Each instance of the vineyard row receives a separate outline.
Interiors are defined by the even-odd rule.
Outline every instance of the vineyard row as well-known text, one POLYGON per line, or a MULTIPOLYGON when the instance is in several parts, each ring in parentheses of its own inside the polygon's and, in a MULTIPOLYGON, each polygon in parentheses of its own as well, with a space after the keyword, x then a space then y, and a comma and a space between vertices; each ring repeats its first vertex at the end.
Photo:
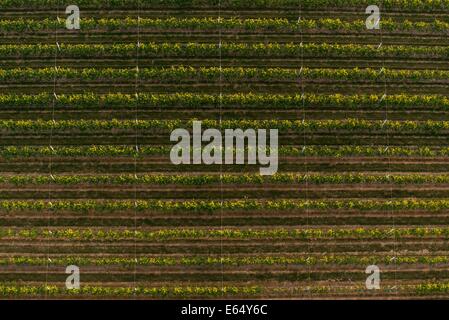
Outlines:
POLYGON ((47 264, 53 266, 65 266, 69 265, 86 266, 103 266, 118 265, 127 267, 140 266, 175 266, 179 265, 192 266, 222 265, 231 266, 256 265, 360 265, 364 266, 372 264, 394 265, 407 264, 421 264, 432 265, 445 263, 449 263, 449 257, 444 255, 430 256, 410 256, 410 255, 394 257, 389 255, 383 256, 336 255, 304 256, 261 256, 239 257, 202 257, 198 256, 184 257, 140 257, 136 258, 126 257, 108 257, 100 258, 78 257, 52 257, 50 260, 44 257, 20 257, 0 258, 0 265, 7 265, 46 266, 47 264))
POLYGON ((153 57, 219 57, 221 53, 222 58, 231 57, 256 57, 260 58, 291 57, 323 57, 327 58, 334 57, 388 58, 420 58, 445 59, 449 58, 449 48, 444 46, 434 46, 430 47, 420 46, 386 45, 379 47, 375 45, 341 44, 318 44, 310 43, 304 44, 288 43, 284 44, 274 43, 267 44, 263 43, 250 44, 240 43, 222 43, 221 45, 210 43, 162 43, 118 44, 67 44, 61 43, 57 46, 52 44, 26 44, 0 45, 0 56, 15 58, 34 58, 38 57, 53 58, 57 51, 58 58, 83 58, 104 57, 109 58, 113 57, 134 58, 138 49, 140 58, 153 57))
MULTIPOLYGON (((135 146, 95 145, 93 146, 55 146, 51 147, 47 146, 12 146, 0 147, 0 157, 8 158, 23 157, 31 158, 36 157, 46 157, 50 156, 61 157, 132 157, 153 156, 168 155, 171 149, 169 146, 139 146, 137 150, 135 146)), ((428 147, 407 147, 363 146, 352 145, 332 146, 321 145, 323 146, 304 146, 300 147, 288 146, 280 146, 278 150, 279 155, 284 156, 296 156, 300 157, 313 156, 318 156, 339 158, 343 157, 356 156, 383 157, 391 156, 408 157, 445 157, 449 156, 449 147, 430 148, 428 147)))
MULTIPOLYGON (((220 121, 208 119, 202 121, 202 128, 241 129, 245 130, 250 129, 277 129, 286 133, 293 132, 320 132, 322 131, 333 132, 340 130, 352 131, 385 132, 396 133, 409 132, 433 135, 439 135, 449 130, 449 121, 435 121, 431 120, 423 121, 407 121, 364 120, 358 119, 330 120, 227 120, 220 121)), ((166 130, 170 131, 179 128, 192 128, 194 120, 78 120, 42 120, 0 120, 0 130, 21 131, 40 131, 51 130, 58 131, 71 130, 88 131, 111 130, 117 129, 126 130, 134 129, 141 130, 166 130)))
POLYGON ((133 81, 137 78, 142 81, 153 81, 157 83, 204 82, 221 82, 234 83, 238 81, 284 81, 295 82, 311 80, 360 81, 408 81, 418 83, 427 80, 447 82, 449 78, 449 70, 399 70, 382 68, 382 69, 363 68, 343 69, 319 68, 307 68, 297 69, 277 68, 211 67, 196 67, 177 66, 179 67, 143 68, 105 68, 101 69, 93 68, 76 69, 72 68, 41 68, 37 69, 27 68, 0 69, 0 81, 11 82, 26 82, 35 81, 39 82, 52 81, 56 78, 59 81, 106 81, 110 82, 125 81, 133 81))
POLYGON ((301 183, 324 184, 350 184, 354 183, 367 184, 424 184, 428 183, 437 184, 449 184, 449 174, 426 175, 416 174, 403 174, 373 175, 356 173, 338 174, 309 174, 279 173, 271 176, 265 176, 250 174, 194 175, 168 175, 164 174, 144 175, 56 175, 51 176, 46 175, 33 176, 27 175, 16 176, 12 175, 6 176, 0 176, 0 183, 6 184, 23 185, 35 184, 39 185, 52 184, 66 185, 89 184, 105 184, 109 185, 120 184, 147 184, 166 185, 170 184, 185 185, 203 185, 224 183, 225 184, 256 184, 275 183, 282 184, 301 183))
POLYGON ((10 229, 4 228, 0 229, 0 239, 27 239, 29 240, 40 239, 94 241, 146 240, 161 241, 168 240, 207 239, 269 239, 273 241, 275 239, 296 239, 300 240, 315 239, 343 239, 347 238, 366 239, 394 239, 408 237, 449 239, 449 228, 445 227, 439 227, 369 228, 358 227, 341 229, 336 228, 330 229, 309 229, 305 228, 299 229, 287 229, 283 228, 269 229, 229 229, 225 228, 219 229, 167 229, 151 231, 143 230, 119 229, 115 230, 111 229, 50 229, 52 230, 33 228, 35 229, 10 229))
MULTIPOLYGON (((250 2, 242 0, 165 0, 162 2, 159 0, 77 0, 77 4, 81 7, 104 9, 108 8, 121 9, 134 9, 187 8, 203 7, 229 9, 245 9, 249 8, 266 9, 277 9, 285 7, 292 8, 297 8, 298 4, 298 0, 254 0, 250 2)), ((449 8, 449 0, 423 0, 419 1, 409 0, 382 0, 383 7, 387 9, 405 10, 432 11, 444 10, 449 8)), ((373 3, 367 0, 301 0, 301 7, 306 10, 314 9, 345 8, 366 7, 373 3)), ((55 8, 71 5, 73 1, 65 0, 0 0, 0 7, 7 9, 22 8, 36 8, 41 9, 46 7, 55 8)))
MULTIPOLYGON (((324 31, 345 32, 353 32, 368 33, 364 19, 345 21, 337 18, 305 19, 291 21, 283 18, 253 18, 249 19, 229 18, 180 18, 172 17, 163 19, 159 18, 142 18, 138 19, 129 17, 124 19, 112 18, 104 18, 100 19, 90 18, 81 19, 81 30, 127 31, 139 28, 143 31, 197 31, 217 32, 220 30, 224 32, 236 32, 240 31, 251 32, 284 32, 291 33, 324 31)), ((35 32, 39 31, 50 32, 57 30, 65 31, 65 20, 47 19, 40 20, 19 18, 14 20, 8 19, 0 20, 0 33, 17 32, 35 32)), ((417 22, 408 20, 398 21, 390 19, 382 19, 381 28, 386 32, 415 32, 446 34, 449 29, 449 22, 436 19, 430 22, 421 21, 417 22)), ((363 16, 363 10, 360 15, 363 16)))
POLYGON ((19 108, 30 107, 50 107, 54 101, 56 107, 71 107, 79 109, 88 108, 123 108, 134 109, 134 106, 141 108, 181 107, 185 108, 220 107, 226 108, 245 107, 268 107, 281 109, 286 108, 298 108, 323 107, 359 109, 366 107, 383 110, 386 104, 389 108, 405 109, 409 108, 449 110, 449 97, 437 95, 417 95, 399 94, 382 96, 374 94, 370 95, 349 95, 335 94, 331 95, 299 94, 294 95, 241 93, 220 95, 183 93, 165 94, 159 94, 139 93, 138 96, 129 94, 113 93, 102 95, 91 93, 64 95, 59 93, 56 100, 53 94, 46 93, 33 95, 24 95, 6 94, 0 95, 0 107, 15 107, 19 108))
POLYGON ((88 213, 93 210, 98 211, 114 212, 130 210, 142 211, 181 212, 213 212, 221 210, 237 211, 274 210, 358 210, 366 211, 371 210, 423 210, 436 212, 449 209, 449 200, 445 199, 411 199, 379 200, 290 200, 288 199, 267 201, 246 199, 244 200, 227 200, 222 202, 214 200, 188 200, 184 201, 166 200, 106 200, 102 201, 88 200, 64 200, 46 201, 42 200, 32 201, 24 201, 8 200, 0 201, 0 210, 5 212, 16 211, 71 211, 88 213))

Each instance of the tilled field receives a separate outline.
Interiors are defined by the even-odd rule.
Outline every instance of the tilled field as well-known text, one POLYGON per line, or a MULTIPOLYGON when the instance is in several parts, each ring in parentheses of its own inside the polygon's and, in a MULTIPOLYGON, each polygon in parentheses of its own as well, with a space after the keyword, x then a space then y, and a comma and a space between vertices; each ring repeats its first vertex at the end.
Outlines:
POLYGON ((360 299, 447 298, 449 293, 449 1, 383 0, 375 4, 362 0, 203 0, 181 1, 133 0, 129 1, 79 0, 73 3, 62 0, 0 0, 0 237, 0 297, 5 298, 117 298, 144 299, 177 298, 282 298, 305 299, 341 298, 360 299), (193 120, 202 120, 203 128, 279 129, 279 169, 274 176, 260 176, 259 165, 174 165, 170 160, 170 132, 176 128, 192 129, 193 120), (81 9, 81 30, 66 30, 65 7, 76 3, 81 9), (381 7, 380 29, 367 30, 365 8, 372 4, 381 7), (66 268, 69 264, 80 267, 80 289, 66 289, 66 268), (370 264, 380 268, 380 289, 368 289, 365 283, 370 264))

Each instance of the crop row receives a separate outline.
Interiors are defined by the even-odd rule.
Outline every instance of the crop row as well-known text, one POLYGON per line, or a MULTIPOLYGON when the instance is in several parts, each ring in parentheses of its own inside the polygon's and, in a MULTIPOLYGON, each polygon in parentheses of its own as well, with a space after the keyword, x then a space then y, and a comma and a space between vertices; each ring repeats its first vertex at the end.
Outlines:
POLYGON ((15 107, 19 108, 40 106, 49 107, 55 101, 55 107, 72 107, 80 109, 87 108, 131 108, 132 106, 157 108, 168 107, 198 108, 207 106, 227 108, 233 108, 237 106, 259 108, 299 108, 322 107, 360 109, 364 107, 384 110, 386 104, 390 108, 406 109, 411 108, 449 110, 449 97, 437 95, 410 95, 406 94, 386 95, 349 95, 335 94, 331 95, 299 94, 294 95, 241 93, 217 95, 184 93, 166 94, 159 94, 139 93, 138 96, 129 94, 113 93, 102 95, 91 93, 65 95, 60 93, 56 98, 47 92, 35 95, 22 95, 8 94, 0 95, 0 107, 15 107))
MULTIPOLYGON (((165 297, 190 297, 194 296, 219 297, 237 295, 259 295, 263 291, 262 288, 256 286, 248 287, 232 287, 228 286, 212 287, 198 287, 194 286, 188 287, 109 287, 83 286, 79 289, 68 289, 51 285, 31 286, 9 285, 2 285, 0 288, 0 295, 6 297, 35 296, 53 296, 68 295, 77 296, 81 295, 100 296, 132 297, 136 296, 149 297, 156 297, 160 298, 165 297)), ((449 293, 449 283, 435 283, 429 282, 427 283, 412 285, 400 285, 396 286, 393 292, 398 292, 402 291, 422 295, 449 293)), ((334 289, 330 286, 311 287, 309 286, 306 290, 305 294, 315 293, 320 294, 328 293, 333 293, 334 289)), ((351 293, 346 287, 342 293, 351 293)), ((360 290, 355 291, 360 294, 360 290)), ((338 286, 335 290, 339 290, 338 286)))
POLYGON ((248 295, 260 293, 260 288, 256 287, 232 287, 228 286, 216 287, 133 287, 105 287, 83 286, 79 289, 68 289, 50 285, 44 286, 16 286, 0 285, 0 296, 11 296, 58 295, 79 295, 102 296, 116 296, 131 297, 137 295, 141 296, 156 297, 174 296, 178 297, 197 296, 212 296, 219 297, 225 295, 248 295))
POLYGON ((437 283, 429 283, 417 285, 415 291, 419 294, 425 295, 426 294, 432 293, 441 294, 445 294, 449 293, 449 283, 445 283, 439 282, 437 283))
MULTIPOLYGON (((249 287, 231 287, 227 286, 213 287, 198 287, 194 286, 188 287, 113 287, 83 286, 79 289, 73 289, 69 290, 65 288, 50 285, 32 286, 8 285, 2 285, 0 288, 0 295, 6 297, 37 296, 59 296, 63 295, 74 296, 86 295, 93 296, 110 296, 127 298, 136 296, 161 298, 166 297, 176 297, 181 298, 200 296, 222 298, 224 296, 241 295, 248 296, 261 294, 263 289, 257 286, 249 287)), ((392 292, 401 292, 414 293, 418 295, 424 295, 449 293, 449 283, 437 283, 429 282, 427 283, 412 285, 396 285, 392 292)), ((331 294, 337 292, 351 294, 351 289, 346 288, 342 289, 337 287, 327 286, 308 286, 307 288, 301 287, 302 291, 307 290, 303 293, 310 297, 310 293, 321 294, 331 294)), ((362 289, 355 289, 359 295, 362 289)))
POLYGON ((71 68, 41 68, 37 69, 27 68, 0 69, 0 81, 13 81, 17 82, 24 81, 54 81, 54 79, 69 81, 130 81, 138 78, 143 81, 153 81, 159 83, 202 82, 221 82, 234 83, 238 81, 286 81, 297 82, 301 79, 306 80, 385 81, 401 81, 420 82, 424 80, 447 81, 449 77, 449 70, 410 70, 378 69, 366 68, 362 69, 356 68, 351 69, 307 68, 297 69, 277 68, 211 67, 192 67, 178 66, 180 67, 144 68, 140 69, 132 68, 121 69, 107 68, 102 69, 92 68, 75 69, 71 68))
POLYGON ((218 57, 221 53, 221 57, 292 57, 330 57, 399 58, 436 58, 440 59, 449 58, 449 48, 441 46, 426 47, 422 46, 386 45, 379 48, 374 45, 342 44, 306 44, 288 43, 284 44, 276 43, 258 43, 254 44, 236 43, 222 43, 221 45, 210 43, 149 43, 131 44, 62 44, 58 46, 51 44, 26 44, 0 45, 0 56, 5 57, 25 58, 32 57, 53 57, 57 51, 58 57, 65 58, 122 57, 135 57, 138 49, 140 58, 151 57, 218 57))
POLYGON ((449 238, 449 228, 438 227, 396 228, 392 227, 388 228, 367 228, 359 227, 355 228, 338 229, 336 228, 328 229, 307 228, 297 229, 287 229, 283 228, 271 229, 229 229, 225 228, 219 229, 167 229, 151 231, 145 231, 126 229, 115 230, 111 229, 54 229, 50 230, 44 229, 0 229, 0 238, 5 239, 28 239, 32 240, 40 238, 60 240, 103 241, 136 240, 150 240, 157 241, 183 239, 192 239, 211 238, 222 239, 224 238, 235 239, 324 239, 328 238, 335 239, 352 238, 365 239, 369 238, 376 239, 395 239, 399 237, 418 237, 422 238, 429 237, 449 238))
MULTIPOLYGON (((94 8, 134 9, 172 8, 219 7, 223 9, 230 8, 249 8, 268 9, 272 8, 277 9, 284 7, 296 8, 298 5, 298 0, 254 0, 250 2, 242 0, 166 0, 162 2, 159 0, 77 0, 77 4, 81 7, 94 8)), ((449 8, 449 0, 422 0, 418 1, 410 0, 382 0, 382 6, 387 9, 416 10, 444 10, 449 8)), ((367 0, 301 0, 301 5, 303 9, 341 8, 355 7, 366 7, 372 3, 367 0)), ((0 7, 5 8, 38 8, 66 6, 72 4, 72 1, 66 0, 0 0, 0 7)))
MULTIPOLYGON (((226 120, 221 121, 208 119, 202 121, 202 128, 240 129, 244 130, 249 129, 276 129, 288 132, 319 132, 323 131, 330 132, 334 132, 340 130, 352 131, 385 132, 396 133, 409 132, 433 135, 436 135, 449 130, 449 121, 435 121, 431 120, 423 121, 397 121, 369 120, 353 119, 352 118, 341 120, 226 120)), ((0 120, 0 130, 21 131, 43 131, 51 129, 55 131, 76 130, 88 132, 92 131, 121 129, 124 130, 132 129, 143 130, 173 130, 177 128, 192 128, 194 120, 78 120, 42 120, 0 120)))
MULTIPOLYGON (((129 17, 124 19, 104 18, 100 19, 86 18, 81 19, 81 30, 105 30, 110 31, 139 29, 164 31, 168 30, 185 31, 189 30, 194 31, 228 31, 233 32, 237 31, 256 32, 300 32, 332 31, 349 32, 367 32, 365 19, 347 21, 331 18, 291 20, 280 18, 257 18, 253 19, 225 18, 179 18, 173 17, 161 19, 157 18, 142 18, 138 19, 129 17)), ((19 18, 12 20, 0 20, 0 32, 28 32, 43 31, 52 32, 56 29, 65 30, 65 20, 47 19, 40 20, 19 18)), ((449 22, 436 19, 430 22, 417 22, 408 20, 396 21, 384 18, 381 22, 381 28, 386 31, 409 32, 428 32, 444 34, 449 30, 449 22)))
POLYGON ((126 257, 102 257, 98 258, 84 257, 53 257, 49 259, 45 257, 18 257, 0 258, 0 265, 49 265, 58 266, 75 265, 79 266, 88 265, 102 266, 117 265, 125 266, 129 267, 134 266, 168 266, 183 265, 187 266, 218 265, 238 266, 245 265, 358 265, 383 264, 387 265, 396 264, 424 264, 429 265, 449 263, 449 257, 440 255, 438 256, 401 256, 395 257, 387 255, 383 256, 336 255, 304 256, 261 256, 233 257, 203 257, 199 256, 179 257, 140 257, 136 258, 126 257))
POLYGON ((238 211, 271 210, 328 210, 332 209, 339 210, 360 210, 364 211, 373 210, 417 210, 440 211, 449 209, 449 200, 445 199, 411 199, 379 200, 290 200, 288 199, 267 201, 257 200, 228 200, 224 201, 212 200, 208 201, 204 200, 188 200, 184 201, 164 200, 110 200, 106 201, 84 200, 68 200, 46 201, 42 200, 32 201, 24 201, 8 200, 0 201, 0 211, 46 211, 50 210, 55 212, 63 210, 81 212, 87 213, 94 210, 112 212, 131 210, 143 211, 148 210, 166 212, 214 212, 220 210, 238 211))
POLYGON ((65 185, 88 184, 147 184, 166 185, 170 184, 187 185, 203 185, 223 183, 226 184, 253 184, 276 183, 288 184, 295 183, 330 184, 348 184, 353 183, 376 184, 383 184, 387 183, 398 184, 417 184, 432 183, 449 184, 449 174, 426 175, 416 174, 402 174, 374 175, 354 173, 340 174, 307 174, 279 173, 271 176, 263 176, 251 174, 193 175, 168 175, 164 174, 146 175, 58 175, 49 176, 47 175, 31 176, 30 175, 16 176, 11 175, 5 176, 0 176, 0 183, 19 185, 38 184, 56 184, 65 185))
MULTIPOLYGON (((46 146, 8 146, 0 148, 0 157, 8 158, 23 157, 44 157, 48 156, 63 157, 134 157, 145 156, 168 155, 172 147, 162 146, 141 146, 137 149, 133 146, 99 145, 97 146, 56 146, 52 147, 46 146)), ((343 157, 358 156, 382 157, 391 156, 400 156, 404 157, 408 156, 423 157, 449 157, 449 147, 432 148, 426 147, 402 147, 368 146, 347 145, 337 146, 305 146, 301 147, 287 146, 280 146, 277 153, 282 156, 318 156, 339 158, 343 157)))

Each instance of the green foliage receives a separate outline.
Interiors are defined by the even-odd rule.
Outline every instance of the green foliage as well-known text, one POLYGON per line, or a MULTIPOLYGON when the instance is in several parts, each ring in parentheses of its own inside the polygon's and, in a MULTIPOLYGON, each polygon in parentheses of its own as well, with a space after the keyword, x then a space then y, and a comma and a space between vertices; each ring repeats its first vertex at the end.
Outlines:
MULTIPOLYGON (((323 31, 368 33, 363 19, 347 21, 331 18, 291 20, 280 18, 250 18, 246 19, 232 18, 179 18, 175 17, 165 18, 143 18, 139 19, 127 17, 122 19, 114 18, 85 18, 81 19, 81 29, 86 30, 123 31, 137 28, 162 31, 167 30, 202 30, 207 29, 212 30, 258 32, 266 31, 282 33, 283 32, 295 32, 299 30, 314 32, 319 30, 323 31)), ((18 18, 20 19, 5 19, 0 21, 0 33, 17 32, 28 32, 43 31, 52 32, 56 29, 65 29, 65 20, 43 19, 44 20, 18 18)), ((445 34, 449 28, 449 22, 436 19, 428 22, 414 21, 409 20, 397 21, 390 19, 382 19, 381 24, 382 29, 387 32, 425 32, 445 34)))
POLYGON ((321 68, 317 69, 303 68, 301 75, 297 69, 276 68, 212 67, 191 67, 180 66, 176 67, 143 68, 138 71, 137 69, 91 68, 76 69, 70 68, 44 68, 36 69, 28 68, 0 69, 0 81, 11 82, 31 82, 52 81, 56 78, 60 81, 103 81, 107 80, 111 83, 115 83, 135 81, 137 76, 142 81, 150 81, 156 83, 184 83, 207 82, 205 83, 224 81, 231 83, 246 81, 274 81, 297 82, 300 77, 304 80, 319 80, 360 82, 361 81, 406 81, 412 83, 419 83, 430 80, 447 81, 449 74, 449 70, 406 70, 384 69, 380 73, 377 69, 365 68, 341 69, 321 68))
POLYGON ((449 58, 449 48, 440 46, 429 47, 396 45, 385 45, 378 49, 377 46, 371 45, 345 44, 329 44, 325 43, 317 44, 309 43, 301 45, 294 43, 256 43, 252 44, 240 43, 222 43, 221 48, 217 44, 205 43, 141 43, 139 47, 135 44, 60 44, 59 49, 54 44, 26 44, 0 45, 0 55, 6 57, 29 58, 52 58, 58 49, 58 57, 65 58, 90 58, 94 57, 101 58, 134 57, 138 48, 140 58, 165 57, 217 57, 221 54, 222 58, 231 57, 296 57, 302 54, 305 58, 310 57, 318 58, 345 57, 382 58, 428 58, 445 59, 449 58))
MULTIPOLYGON (((306 121, 298 120, 225 120, 221 121, 204 119, 202 122, 202 129, 220 127, 224 129, 233 129, 237 128, 246 129, 277 129, 284 133, 291 132, 334 132, 338 131, 359 132, 388 132, 392 133, 409 132, 419 133, 429 135, 439 135, 445 132, 449 129, 449 121, 390 121, 349 119, 341 120, 310 120, 306 121)), ((16 132, 43 132, 51 129, 55 132, 72 131, 91 132, 117 130, 133 130, 137 129, 142 130, 156 131, 165 130, 171 131, 177 128, 192 128, 193 120, 114 120, 60 120, 56 121, 48 120, 0 120, 0 130, 16 132)))
POLYGON ((5 258, 0 258, 0 265, 4 266, 8 265, 29 266, 45 266, 48 264, 54 266, 65 266, 73 264, 79 266, 111 266, 116 265, 131 268, 135 266, 206 266, 215 265, 236 266, 259 265, 350 265, 365 266, 371 264, 381 264, 386 265, 399 264, 421 264, 432 265, 444 263, 449 263, 449 257, 445 256, 405 255, 393 258, 393 256, 387 255, 378 256, 374 255, 367 256, 344 254, 342 255, 322 255, 318 256, 300 255, 263 255, 242 257, 198 256, 164 257, 102 257, 98 258, 94 257, 80 257, 76 256, 58 257, 52 257, 50 261, 43 257, 24 256, 5 258))
MULTIPOLYGON (((253 0, 249 2, 244 0, 163 0, 78 0, 77 5, 86 8, 112 8, 116 9, 155 8, 181 8, 204 7, 216 7, 220 4, 222 8, 256 8, 260 9, 267 8, 283 8, 281 7, 296 8, 298 5, 297 0, 253 0)), ((416 10, 425 12, 443 10, 449 8, 449 0, 382 0, 382 6, 387 9, 416 10)), ((302 0, 301 4, 303 9, 318 9, 362 7, 366 7, 373 3, 367 0, 302 0)), ((0 7, 5 8, 34 8, 66 6, 73 3, 68 0, 0 0, 0 7)))
POLYGON ((179 297, 202 296, 208 296, 219 297, 224 294, 231 295, 257 295, 261 290, 258 286, 244 287, 227 286, 217 287, 206 286, 202 287, 149 287, 125 287, 115 286, 111 287, 101 286, 83 286, 79 289, 75 289, 69 290, 65 288, 54 286, 34 286, 0 285, 0 296, 55 296, 70 295, 75 296, 80 295, 103 296, 110 296, 127 297, 137 295, 147 297, 179 297))
POLYGON ((164 185, 191 185, 228 184, 260 184, 269 183, 286 184, 299 183, 320 184, 422 184, 430 183, 435 184, 449 184, 449 174, 437 174, 433 175, 427 174, 402 174, 374 175, 359 173, 333 174, 319 174, 278 173, 271 176, 261 176, 257 174, 229 174, 173 175, 163 174, 127 175, 53 175, 53 177, 46 175, 14 175, 0 176, 0 183, 9 184, 20 186, 34 184, 49 184, 72 185, 82 184, 105 185, 147 184, 164 185))
POLYGON ((95 211, 112 212, 129 210, 146 211, 177 212, 187 212, 185 211, 212 213, 222 210, 236 211, 241 210, 253 211, 256 210, 271 210, 275 211, 290 210, 356 210, 360 211, 381 210, 423 210, 436 212, 449 209, 449 200, 443 199, 407 199, 389 200, 359 200, 355 199, 341 200, 292 200, 288 199, 282 200, 228 200, 224 201, 212 200, 187 200, 183 201, 165 200, 139 200, 135 201, 129 200, 65 200, 47 201, 43 200, 29 201, 4 200, 0 202, 0 211, 10 212, 15 211, 52 211, 57 212, 66 211, 70 211, 87 213, 95 211))
POLYGON ((311 110, 323 107, 329 107, 337 109, 350 109, 357 110, 365 108, 376 110, 383 110, 387 104, 390 110, 396 109, 401 110, 413 109, 426 110, 449 110, 449 98, 441 95, 417 95, 397 94, 387 95, 382 101, 382 96, 374 94, 368 95, 348 95, 336 94, 326 95, 306 94, 302 95, 241 93, 217 95, 194 93, 155 94, 145 93, 140 93, 137 98, 135 95, 118 93, 99 94, 91 93, 73 94, 68 95, 64 94, 58 95, 58 99, 47 93, 41 93, 37 95, 26 95, 8 94, 0 95, 0 108, 24 108, 41 107, 50 108, 54 100, 55 107, 62 108, 67 107, 79 109, 114 109, 133 108, 137 106, 142 109, 147 108, 158 110, 162 108, 174 108, 181 109, 210 107, 232 109, 236 107, 243 108, 251 108, 300 109, 305 108, 311 110))
MULTIPOLYGON (((30 146, 10 146, 0 147, 0 157, 9 158, 25 157, 26 158, 45 157, 51 155, 57 157, 141 157, 159 155, 168 155, 171 149, 171 146, 139 146, 139 151, 137 152, 136 148, 131 146, 105 145, 92 146, 54 146, 52 150, 50 147, 30 146)), ((337 158, 362 156, 371 157, 395 156, 408 157, 406 156, 427 157, 445 157, 449 156, 449 147, 391 147, 387 148, 380 146, 364 146, 350 145, 332 146, 322 145, 320 146, 280 146, 278 151, 280 156, 293 156, 302 157, 306 156, 323 157, 333 157, 337 158)))
POLYGON ((395 239, 399 237, 426 238, 431 238, 449 239, 449 228, 445 227, 406 227, 396 228, 392 227, 376 228, 350 227, 348 228, 332 228, 320 229, 314 228, 288 229, 284 228, 270 229, 231 229, 227 228, 219 229, 184 229, 180 228, 172 229, 153 230, 105 229, 92 228, 74 229, 54 229, 48 230, 40 228, 32 229, 20 229, 16 228, 12 229, 4 228, 0 228, 0 238, 29 240, 34 239, 74 240, 79 241, 120 241, 124 240, 147 241, 159 241, 191 239, 197 240, 216 239, 269 239, 273 240, 292 239, 395 239))

